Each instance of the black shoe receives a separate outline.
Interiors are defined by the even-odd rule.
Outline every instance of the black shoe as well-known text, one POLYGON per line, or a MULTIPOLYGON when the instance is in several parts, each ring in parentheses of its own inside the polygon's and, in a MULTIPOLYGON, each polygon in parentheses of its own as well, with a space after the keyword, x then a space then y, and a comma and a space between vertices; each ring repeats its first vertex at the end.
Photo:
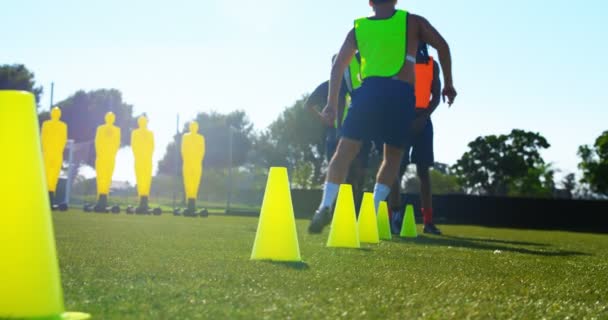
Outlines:
POLYGON ((315 213, 312 219, 308 229, 309 233, 316 234, 321 233, 324 227, 330 223, 332 218, 331 212, 329 207, 327 207, 322 209, 318 209, 315 213))
POLYGON ((426 234, 440 235, 442 234, 440 230, 432 223, 428 224, 425 224, 423 231, 426 234))

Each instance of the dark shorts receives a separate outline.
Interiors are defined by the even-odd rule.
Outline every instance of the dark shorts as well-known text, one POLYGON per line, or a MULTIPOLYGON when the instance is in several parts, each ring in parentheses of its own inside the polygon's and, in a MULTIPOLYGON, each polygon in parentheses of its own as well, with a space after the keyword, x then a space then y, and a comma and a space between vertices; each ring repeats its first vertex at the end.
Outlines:
POLYGON ((406 170, 408 165, 412 163, 422 167, 431 167, 434 163, 434 158, 433 137, 434 135, 432 121, 429 119, 423 130, 417 135, 412 137, 412 142, 406 147, 402 161, 400 171, 400 175, 403 175, 406 170))
MULTIPOLYGON (((328 128, 326 134, 326 160, 329 162, 333 156, 337 148, 338 142, 341 136, 341 130, 332 128, 328 128)), ((369 161, 370 153, 372 149, 372 143, 368 141, 364 141, 361 146, 361 148, 355 160, 359 162, 363 168, 367 169, 369 166, 369 161)))
POLYGON ((337 134, 337 129, 333 128, 327 128, 326 131, 325 150, 326 154, 326 160, 329 162, 332 158, 337 148, 338 140, 339 138, 337 134))
POLYGON ((360 88, 355 91, 352 96, 352 104, 341 130, 344 137, 359 141, 379 141, 398 148, 405 148, 409 139, 409 131, 411 123, 415 116, 415 97, 413 87, 407 83, 397 80, 376 77, 366 79, 360 88))

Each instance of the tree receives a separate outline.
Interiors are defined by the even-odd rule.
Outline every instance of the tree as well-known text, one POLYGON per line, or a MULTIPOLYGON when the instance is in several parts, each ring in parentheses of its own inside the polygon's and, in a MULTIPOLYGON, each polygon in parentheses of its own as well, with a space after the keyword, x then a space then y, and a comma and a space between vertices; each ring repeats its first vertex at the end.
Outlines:
MULTIPOLYGON (((432 193, 436 195, 441 194, 447 194, 462 193, 462 188, 460 185, 456 176, 450 174, 446 174, 446 165, 442 166, 442 163, 436 163, 433 168, 431 168, 429 172, 431 180, 432 193)), ((403 189, 405 193, 409 193, 418 194, 420 191, 420 181, 418 177, 414 166, 409 166, 408 169, 404 175, 405 184, 403 189)))
MULTIPOLYGON (((246 161, 253 142, 253 126, 244 111, 235 111, 228 114, 220 114, 215 112, 207 113, 199 113, 194 120, 199 124, 199 133, 205 137, 206 147, 206 153, 204 161, 205 167, 226 169, 225 168, 242 166, 246 161), (232 142, 232 159, 230 159, 230 142, 232 142)), ((189 123, 185 123, 181 133, 175 136, 173 140, 167 147, 164 157, 159 162, 158 173, 172 175, 176 174, 176 168, 178 168, 178 174, 181 174, 181 136, 188 131, 189 123)))
POLYGON ((569 173, 571 174, 566 175, 562 181, 562 186, 564 189, 565 194, 568 199, 573 199, 576 188, 576 177, 573 173, 569 173))
POLYGON ((311 116, 310 112, 305 108, 304 103, 307 97, 305 96, 298 100, 290 107, 286 108, 280 116, 270 125, 268 129, 259 136, 256 142, 257 161, 266 168, 273 166, 283 166, 288 167, 290 171, 297 170, 299 175, 312 169, 310 180, 307 186, 311 187, 321 185, 323 178, 323 169, 325 162, 324 148, 325 144, 325 129, 319 121, 311 116))
POLYGON ((580 181, 588 184, 593 192, 605 195, 608 195, 608 131, 604 131, 596 140, 593 146, 586 145, 579 147, 578 154, 581 158, 581 162, 579 163, 579 167, 583 172, 583 179, 580 181))
POLYGON ((550 196, 554 187, 552 167, 545 163, 540 154, 540 150, 551 147, 548 141, 538 133, 529 132, 515 129, 508 135, 494 135, 479 137, 468 145, 469 149, 452 168, 460 183, 468 192, 495 195, 542 196, 550 196))
POLYGON ((305 162, 297 165, 292 171, 291 178, 292 186, 299 189, 311 189, 313 186, 312 180, 313 176, 313 165, 309 162, 305 162))
MULTIPOLYGON (((93 143, 95 136, 97 127, 104 123, 105 113, 112 111, 116 116, 115 125, 121 128, 121 146, 126 146, 130 144, 130 130, 136 126, 136 121, 133 117, 133 106, 128 104, 123 101, 121 91, 114 89, 101 89, 88 92, 80 91, 57 104, 62 111, 62 121, 66 122, 68 126, 68 137, 78 143, 93 143)), ((94 148, 91 148, 91 154, 85 162, 92 167, 94 160, 94 148)), ((48 119, 48 112, 39 115, 40 122, 48 119)))
POLYGON ((40 102, 40 97, 43 92, 43 88, 41 86, 37 86, 35 82, 35 75, 22 64, 16 64, 12 65, 0 65, 0 90, 18 90, 30 92, 34 94, 37 104, 40 102))
POLYGON ((462 188, 459 183, 458 179, 455 175, 446 174, 436 169, 431 169, 430 172, 432 190, 433 194, 447 194, 462 193, 462 188))

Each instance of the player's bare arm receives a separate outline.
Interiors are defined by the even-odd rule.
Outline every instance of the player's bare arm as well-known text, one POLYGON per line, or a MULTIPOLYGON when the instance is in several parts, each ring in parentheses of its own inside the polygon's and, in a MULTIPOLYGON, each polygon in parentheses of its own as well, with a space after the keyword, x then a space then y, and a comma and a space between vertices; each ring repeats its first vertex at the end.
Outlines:
POLYGON ((457 93, 453 86, 452 67, 451 52, 448 43, 438 31, 423 17, 415 15, 411 15, 410 19, 413 19, 417 28, 419 40, 426 42, 437 50, 444 77, 444 88, 442 94, 445 102, 446 97, 447 101, 450 106, 452 105, 457 95, 457 93))
POLYGON ((312 116, 320 121, 326 125, 331 126, 331 124, 328 124, 322 116, 319 110, 317 109, 319 106, 315 104, 311 104, 307 102, 305 104, 306 109, 309 111, 312 116))
POLYGON ((340 88, 344 72, 349 65, 356 52, 356 45, 354 29, 348 33, 348 34, 344 42, 332 67, 329 85, 328 105, 323 110, 322 115, 326 122, 332 123, 337 117, 338 105, 340 88))
POLYGON ((435 60, 433 63, 434 64, 433 73, 433 78, 431 90, 431 100, 429 104, 428 113, 429 116, 436 110, 440 103, 441 99, 441 83, 439 65, 435 60))

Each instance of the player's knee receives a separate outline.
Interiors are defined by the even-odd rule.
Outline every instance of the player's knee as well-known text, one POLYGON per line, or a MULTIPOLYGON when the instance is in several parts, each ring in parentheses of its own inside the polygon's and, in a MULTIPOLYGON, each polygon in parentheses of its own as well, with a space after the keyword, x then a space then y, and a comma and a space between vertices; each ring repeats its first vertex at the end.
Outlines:
POLYGON ((340 143, 332 159, 332 163, 335 165, 350 165, 353 161, 357 155, 359 151, 359 146, 355 144, 345 143, 340 143))

